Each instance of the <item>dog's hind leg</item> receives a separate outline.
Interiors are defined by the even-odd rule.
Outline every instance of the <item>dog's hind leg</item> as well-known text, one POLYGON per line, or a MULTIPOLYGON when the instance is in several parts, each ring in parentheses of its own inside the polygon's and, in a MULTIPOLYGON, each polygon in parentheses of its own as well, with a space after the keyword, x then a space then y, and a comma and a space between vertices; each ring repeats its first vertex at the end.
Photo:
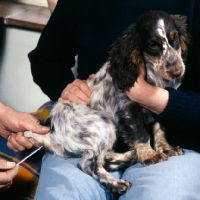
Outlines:
POLYGON ((25 131, 24 134, 25 137, 29 138, 30 141, 31 139, 33 143, 38 145, 38 146, 42 145, 47 149, 51 151, 52 151, 59 156, 63 157, 67 157, 66 156, 62 150, 61 151, 60 145, 54 142, 50 137, 50 133, 48 133, 44 135, 37 134, 30 131, 25 131))
POLYGON ((91 150, 87 150, 84 155, 82 160, 81 161, 78 165, 79 168, 86 173, 90 175, 97 180, 109 191, 115 193, 122 194, 126 192, 131 187, 131 183, 127 181, 120 179, 115 178, 110 174, 106 171, 103 165, 104 163, 104 159, 106 152, 106 150, 101 150, 103 149, 99 150, 99 151, 100 154, 98 156, 95 150, 95 152, 91 150))
POLYGON ((115 127, 110 119, 105 117, 100 118, 107 123, 103 123, 104 129, 100 129, 106 131, 106 133, 96 133, 96 135, 100 136, 104 136, 97 140, 93 140, 93 144, 92 146, 93 148, 88 149, 90 148, 85 149, 83 155, 82 154, 82 159, 78 166, 83 171, 90 175, 97 180, 109 191, 115 193, 122 194, 126 192, 131 186, 131 183, 127 182, 127 181, 114 178, 113 176, 106 171, 104 167, 104 163, 105 157, 107 152, 111 150, 116 139, 115 127))

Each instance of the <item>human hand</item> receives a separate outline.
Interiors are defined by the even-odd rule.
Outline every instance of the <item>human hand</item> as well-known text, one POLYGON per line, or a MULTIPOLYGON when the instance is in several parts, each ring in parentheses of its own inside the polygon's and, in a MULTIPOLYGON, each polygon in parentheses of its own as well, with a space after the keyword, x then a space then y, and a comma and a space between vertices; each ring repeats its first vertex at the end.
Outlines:
POLYGON ((137 80, 134 84, 126 93, 129 98, 133 101, 138 103, 138 104, 156 114, 160 114, 165 108, 168 102, 169 98, 169 92, 166 90, 162 88, 151 85, 145 81, 145 68, 144 63, 141 63, 140 70, 140 74, 137 80))
MULTIPOLYGON (((68 84, 64 90, 63 91, 60 98, 57 100, 60 102, 67 103, 71 102, 78 103, 84 103, 89 104, 90 102, 90 89, 86 82, 87 81, 84 81, 79 79, 75 79, 72 83, 68 84)), ((89 79, 93 78, 94 75, 93 74, 89 76, 89 79)))
POLYGON ((8 138, 7 143, 7 147, 13 151, 15 152, 24 151, 26 149, 31 149, 33 147, 38 147, 41 145, 37 143, 37 141, 32 138, 28 138, 24 136, 24 132, 19 132, 17 133, 12 133, 8 138))
POLYGON ((9 162, 5 160, 1 159, 0 160, 0 191, 2 191, 9 188, 11 185, 13 181, 13 180, 17 174, 18 172, 18 166, 13 162, 9 162))
POLYGON ((32 115, 28 113, 22 112, 17 111, 4 105, 0 104, 0 110, 1 108, 0 115, 0 135, 6 139, 13 133, 22 132, 27 130, 31 131, 35 133, 41 134, 45 134, 49 132, 50 130, 48 127, 42 126, 37 118, 32 115))

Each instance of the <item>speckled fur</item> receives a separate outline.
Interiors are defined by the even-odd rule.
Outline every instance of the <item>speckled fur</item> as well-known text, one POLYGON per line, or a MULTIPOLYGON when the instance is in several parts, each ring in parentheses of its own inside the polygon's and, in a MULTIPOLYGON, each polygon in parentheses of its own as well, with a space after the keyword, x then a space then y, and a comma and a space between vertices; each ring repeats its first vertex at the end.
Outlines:
POLYGON ((146 68, 147 80, 150 84, 162 87, 172 87, 177 88, 180 84, 185 70, 185 66, 182 60, 186 53, 187 38, 185 18, 180 16, 170 16, 165 13, 157 11, 150 11, 143 15, 135 25, 131 25, 126 32, 126 35, 115 42, 110 53, 110 58, 99 71, 92 80, 88 80, 87 83, 91 89, 91 102, 90 106, 84 104, 66 103, 57 103, 50 113, 51 129, 51 133, 44 135, 30 134, 26 132, 26 136, 31 136, 44 146, 58 155, 64 157, 82 157, 81 161, 78 165, 80 169, 89 174, 96 179, 100 181, 109 191, 121 194, 125 192, 131 187, 131 183, 113 177, 104 169, 116 169, 129 166, 137 162, 142 162, 145 166, 164 161, 169 156, 178 155, 182 154, 181 149, 177 147, 173 148, 166 142, 164 129, 159 123, 155 122, 153 131, 155 140, 154 149, 150 146, 149 124, 154 122, 151 113, 127 98, 124 91, 129 89, 137 79, 139 71, 139 63, 142 57, 146 64, 146 68), (117 141, 120 137, 130 150, 123 153, 117 153, 112 150, 117 141), (154 46, 153 50, 157 49, 157 53, 151 51, 146 43, 151 42, 153 37, 153 42, 158 42, 158 48, 154 46), (175 34, 179 35, 175 45, 175 34), (170 31, 170 36, 167 35, 170 31))

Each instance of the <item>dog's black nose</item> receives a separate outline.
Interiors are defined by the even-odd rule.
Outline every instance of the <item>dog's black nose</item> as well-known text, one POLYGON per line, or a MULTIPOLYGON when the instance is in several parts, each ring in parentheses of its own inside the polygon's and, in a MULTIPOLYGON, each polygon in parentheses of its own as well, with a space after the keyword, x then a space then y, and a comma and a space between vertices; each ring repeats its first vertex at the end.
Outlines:
POLYGON ((179 69, 177 70, 172 72, 172 76, 175 78, 177 78, 181 76, 181 70, 179 69))

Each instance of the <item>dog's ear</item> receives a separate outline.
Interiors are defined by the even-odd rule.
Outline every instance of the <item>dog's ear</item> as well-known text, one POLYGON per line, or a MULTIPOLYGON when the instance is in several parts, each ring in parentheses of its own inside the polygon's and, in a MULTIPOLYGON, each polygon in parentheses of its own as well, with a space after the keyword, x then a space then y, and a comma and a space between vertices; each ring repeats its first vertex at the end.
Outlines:
POLYGON ((175 15, 170 15, 174 22, 177 29, 178 29, 180 36, 179 35, 180 39, 180 43, 182 55, 183 58, 186 58, 187 54, 187 50, 188 50, 187 46, 189 42, 189 37, 187 31, 187 27, 186 18, 185 16, 175 15))
POLYGON ((114 43, 110 52, 109 64, 110 64, 108 71, 113 79, 114 83, 116 83, 119 88, 124 91, 129 89, 134 83, 136 81, 139 74, 139 64, 141 55, 140 48, 140 41, 139 37, 136 33, 135 29, 135 25, 132 25, 127 29, 126 34, 124 37, 120 38, 114 43))

